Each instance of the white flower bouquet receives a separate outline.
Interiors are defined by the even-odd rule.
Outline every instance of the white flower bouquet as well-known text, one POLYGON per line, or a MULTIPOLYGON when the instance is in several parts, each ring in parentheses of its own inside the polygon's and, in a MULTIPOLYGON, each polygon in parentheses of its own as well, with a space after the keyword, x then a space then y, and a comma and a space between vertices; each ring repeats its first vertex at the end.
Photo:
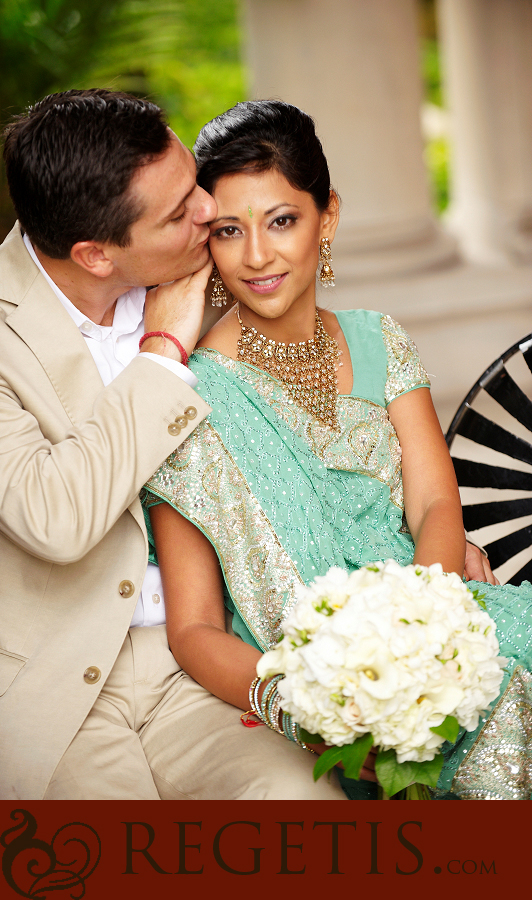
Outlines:
POLYGON ((472 593, 456 574, 444 574, 441 565, 402 567, 392 560, 372 564, 350 574, 337 567, 298 592, 298 600, 283 624, 283 636, 276 647, 264 654, 256 669, 262 679, 282 672, 285 677, 277 683, 283 708, 301 727, 303 740, 313 743, 323 740, 332 746, 320 756, 314 770, 315 780, 339 762, 344 764, 346 776, 357 779, 371 746, 379 747, 374 768, 381 787, 389 797, 411 784, 435 786, 444 760, 439 750, 445 740, 456 742, 460 726, 471 732, 478 726, 479 716, 498 695, 506 660, 500 656, 495 626, 477 592, 472 593))

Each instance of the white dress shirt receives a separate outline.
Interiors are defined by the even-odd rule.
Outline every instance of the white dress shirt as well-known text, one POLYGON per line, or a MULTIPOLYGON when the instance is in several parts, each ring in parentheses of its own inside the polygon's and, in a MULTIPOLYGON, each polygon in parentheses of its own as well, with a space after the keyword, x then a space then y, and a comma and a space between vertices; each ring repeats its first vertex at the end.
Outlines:
MULTIPOLYGON (((24 235, 24 243, 33 260, 80 331, 95 362, 104 385, 108 385, 139 352, 138 342, 144 333, 144 306, 146 289, 137 287, 120 296, 117 301, 112 326, 101 326, 88 319, 71 302, 52 280, 41 264, 27 235, 24 235)), ((130 627, 165 624, 164 596, 159 568, 153 564, 149 563, 130 627)), ((188 368, 177 362, 152 353, 142 352, 141 358, 160 364, 172 371, 192 387, 197 385, 197 378, 188 368)))

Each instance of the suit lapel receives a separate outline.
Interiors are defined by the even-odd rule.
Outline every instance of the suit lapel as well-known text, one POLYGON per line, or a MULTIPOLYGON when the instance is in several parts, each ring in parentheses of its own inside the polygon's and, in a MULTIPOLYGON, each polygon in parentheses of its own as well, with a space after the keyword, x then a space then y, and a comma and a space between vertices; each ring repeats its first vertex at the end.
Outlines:
POLYGON ((37 357, 52 385, 72 424, 78 425, 91 415, 95 398, 102 389, 103 384, 94 361, 79 330, 41 274, 37 271, 36 277, 26 294, 12 313, 7 317, 6 322, 21 338, 37 357))
POLYGON ((17 223, 0 249, 3 264, 2 298, 14 306, 14 310, 6 318, 6 322, 24 341, 40 362, 72 424, 78 425, 91 414, 95 398, 103 385, 95 363, 80 332, 31 258, 25 247, 17 223))
MULTIPOLYGON (((4 299, 13 304, 15 309, 6 317, 6 322, 19 336, 38 359, 53 387, 69 419, 74 426, 78 426, 92 415, 95 398, 103 388, 103 382, 93 359, 79 330, 31 259, 24 245, 16 225, 1 249, 0 254, 8 256, 8 263, 5 269, 6 278, 3 287, 4 299)), ((139 500, 135 499, 128 508, 140 527, 145 532, 144 518, 139 500)))

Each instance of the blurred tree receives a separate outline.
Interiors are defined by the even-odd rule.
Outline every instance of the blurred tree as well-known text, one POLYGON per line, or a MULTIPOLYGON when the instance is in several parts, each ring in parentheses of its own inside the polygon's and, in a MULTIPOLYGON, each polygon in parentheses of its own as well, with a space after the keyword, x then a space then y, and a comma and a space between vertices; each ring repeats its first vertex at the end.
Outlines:
POLYGON ((2 60, 2 78, 0 82, 0 116, 3 124, 12 113, 18 113, 27 105, 53 90, 72 86, 86 72, 87 64, 109 26, 113 13, 123 0, 19 0, 0 0, 0 52, 2 60))
MULTIPOLYGON (((240 33, 238 23, 238 0, 70 0, 0 0, 0 52, 3 74, 0 84, 0 124, 5 125, 12 115, 49 93, 70 88, 97 87, 126 90, 137 95, 150 97, 167 111, 171 125, 188 146, 192 146, 195 136, 204 123, 245 96, 244 70, 240 58, 240 33)), ((0 170, 0 231, 5 234, 14 219, 2 170, 0 170)))
POLYGON ((112 28, 100 44, 97 58, 87 74, 83 85, 96 84, 125 90, 138 95, 151 96, 167 111, 172 127, 184 142, 191 147, 200 128, 206 121, 245 97, 244 71, 240 59, 240 36, 236 0, 158 0, 126 0, 117 7, 112 28))
POLYGON ((450 144, 446 128, 446 117, 443 109, 444 105, 438 39, 435 0, 418 0, 420 30, 421 70, 424 89, 424 103, 434 109, 424 110, 423 120, 426 144, 425 159, 431 182, 435 208, 438 213, 442 213, 447 207, 449 200, 449 186, 450 144))
MULTIPOLYGON (((0 125, 5 125, 12 115, 21 112, 27 105, 54 90, 73 86, 83 73, 99 42, 109 26, 109 20, 117 4, 106 0, 0 0, 0 57, 2 61, 2 78, 0 82, 0 125)), ((4 233, 14 220, 2 166, 0 173, 0 228, 4 233)))

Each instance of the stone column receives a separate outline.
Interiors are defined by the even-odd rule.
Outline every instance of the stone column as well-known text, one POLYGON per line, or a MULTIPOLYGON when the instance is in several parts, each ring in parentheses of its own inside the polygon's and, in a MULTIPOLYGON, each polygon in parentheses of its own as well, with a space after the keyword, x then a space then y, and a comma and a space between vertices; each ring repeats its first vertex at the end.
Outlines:
POLYGON ((279 98, 298 105, 313 116, 329 162, 332 181, 343 199, 341 224, 334 243, 334 266, 338 283, 337 308, 341 303, 341 288, 357 281, 370 281, 440 267, 456 258, 455 242, 440 228, 434 217, 424 163, 420 119, 421 94, 418 39, 415 0, 331 0, 326 4, 318 0, 246 0, 248 62, 252 75, 252 95, 256 98, 279 98))
POLYGON ((440 30, 448 100, 451 116, 453 166, 452 204, 448 216, 448 224, 460 238, 462 248, 470 260, 493 265, 532 261, 532 0, 439 0, 440 30))

